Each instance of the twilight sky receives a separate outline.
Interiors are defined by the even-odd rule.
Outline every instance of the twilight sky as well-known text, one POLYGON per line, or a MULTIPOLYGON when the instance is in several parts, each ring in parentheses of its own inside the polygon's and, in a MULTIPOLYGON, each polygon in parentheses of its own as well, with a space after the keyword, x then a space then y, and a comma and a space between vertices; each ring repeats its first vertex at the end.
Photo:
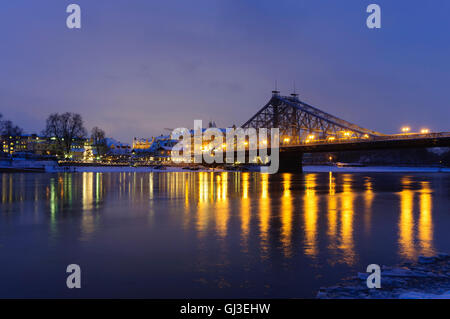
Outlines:
POLYGON ((276 79, 282 94, 291 94, 294 82, 301 99, 325 111, 365 127, 387 133, 396 133, 403 124, 411 125, 415 130, 426 127, 434 131, 450 131, 450 39, 450 1, 446 0, 370 0, 270 0, 159 0, 13 0, 0 2, 0 112, 30 133, 38 133, 43 129, 46 117, 53 112, 75 111, 82 115, 88 130, 96 125, 104 128, 108 135, 129 143, 133 137, 149 137, 166 132, 163 128, 192 127, 194 119, 213 120, 222 127, 242 124, 267 102, 276 79), (65 9, 69 3, 78 3, 82 9, 82 30, 67 30, 65 9), (376 2, 382 7, 382 29, 372 31, 366 27, 366 6, 376 2))

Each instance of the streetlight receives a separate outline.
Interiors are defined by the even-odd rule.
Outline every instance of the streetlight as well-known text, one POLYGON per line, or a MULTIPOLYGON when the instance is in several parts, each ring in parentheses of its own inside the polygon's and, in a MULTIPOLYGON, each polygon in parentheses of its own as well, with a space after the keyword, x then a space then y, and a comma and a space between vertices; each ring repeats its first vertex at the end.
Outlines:
POLYGON ((405 126, 401 128, 401 131, 404 133, 408 133, 411 129, 409 126, 405 126))
POLYGON ((427 134, 430 133, 430 130, 428 129, 423 128, 425 129, 421 129, 421 133, 423 134, 427 134))

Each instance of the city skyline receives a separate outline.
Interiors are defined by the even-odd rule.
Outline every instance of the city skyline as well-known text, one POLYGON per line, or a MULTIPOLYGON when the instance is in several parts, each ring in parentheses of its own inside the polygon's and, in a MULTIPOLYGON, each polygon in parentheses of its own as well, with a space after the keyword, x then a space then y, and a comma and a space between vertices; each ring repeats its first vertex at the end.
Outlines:
POLYGON ((87 128, 99 126, 105 129, 107 135, 130 143, 134 136, 145 138, 165 133, 164 128, 191 127, 194 119, 213 120, 222 127, 242 124, 267 102, 276 80, 282 94, 291 94, 295 85, 302 100, 327 112, 365 127, 385 133, 398 133, 402 126, 409 125, 416 131, 425 126, 435 132, 448 131, 447 120, 450 115, 449 98, 445 86, 449 79, 449 67, 446 61, 450 45, 444 38, 450 27, 444 16, 450 5, 442 0, 429 3, 411 1, 408 7, 386 1, 376 1, 382 8, 382 29, 370 30, 365 25, 367 1, 350 1, 340 4, 329 1, 284 1, 274 6, 269 1, 247 4, 236 1, 200 2, 195 6, 179 1, 168 4, 138 1, 131 7, 124 1, 107 2, 78 0, 83 12, 83 26, 81 30, 70 30, 65 27, 65 9, 69 2, 26 3, 22 1, 1 4, 0 25, 4 48, 0 52, 4 77, 0 79, 1 113, 29 133, 41 133, 49 113, 70 111, 82 114, 87 128))

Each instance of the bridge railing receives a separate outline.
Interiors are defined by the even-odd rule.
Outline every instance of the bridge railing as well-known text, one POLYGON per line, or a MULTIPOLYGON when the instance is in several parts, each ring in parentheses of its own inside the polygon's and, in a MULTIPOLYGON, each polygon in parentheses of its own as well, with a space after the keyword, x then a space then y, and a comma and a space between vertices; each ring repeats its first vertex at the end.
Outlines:
POLYGON ((315 139, 305 140, 300 143, 292 143, 280 141, 281 146, 311 145, 330 144, 340 144, 344 143, 367 142, 380 141, 399 140, 403 140, 426 139, 432 139, 450 137, 450 132, 442 132, 438 133, 425 133, 427 134, 418 133, 398 134, 382 136, 370 137, 354 137, 356 136, 348 137, 344 137, 340 138, 336 137, 323 139, 315 139))

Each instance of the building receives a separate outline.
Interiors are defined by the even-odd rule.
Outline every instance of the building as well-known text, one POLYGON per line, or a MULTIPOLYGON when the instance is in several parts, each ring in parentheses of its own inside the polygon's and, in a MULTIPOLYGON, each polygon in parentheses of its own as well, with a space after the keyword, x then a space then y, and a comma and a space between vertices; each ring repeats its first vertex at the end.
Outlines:
POLYGON ((0 137, 2 149, 3 153, 9 154, 9 155, 20 152, 20 153, 27 152, 32 152, 31 146, 36 138, 38 138, 37 135, 23 135, 21 136, 2 136, 0 137))
POLYGON ((133 147, 132 145, 133 150, 148 150, 151 146, 154 140, 154 138, 150 139, 142 139, 144 138, 139 139, 135 137, 133 141, 133 147))
POLYGON ((120 142, 112 138, 107 138, 105 139, 106 147, 106 153, 103 157, 105 160, 111 162, 118 161, 120 162, 129 160, 131 155, 131 148, 129 144, 120 142))
POLYGON ((178 141, 173 139, 169 136, 162 135, 157 137, 153 137, 149 140, 150 139, 134 139, 133 146, 132 155, 135 162, 140 162, 144 164, 149 164, 157 162, 171 162, 171 152, 173 147, 178 141))

